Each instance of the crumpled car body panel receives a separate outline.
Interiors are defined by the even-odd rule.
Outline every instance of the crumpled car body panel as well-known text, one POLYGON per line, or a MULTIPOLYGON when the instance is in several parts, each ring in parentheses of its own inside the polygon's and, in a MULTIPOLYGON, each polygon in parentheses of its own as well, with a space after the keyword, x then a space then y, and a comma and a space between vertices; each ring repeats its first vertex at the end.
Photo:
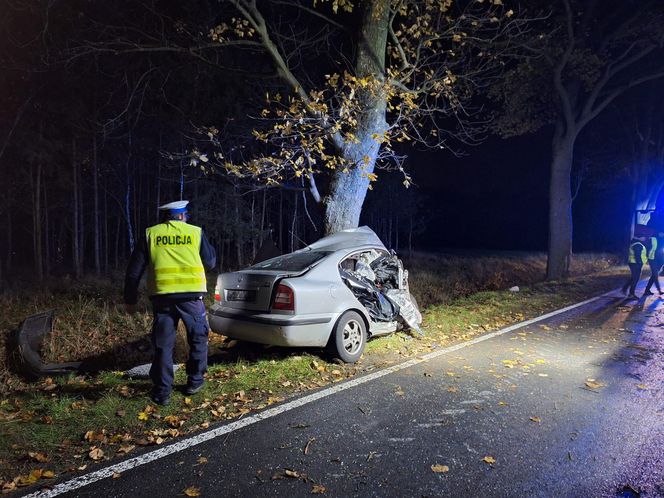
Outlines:
MULTIPOLYGON (((364 318, 370 337, 395 332, 400 324, 406 327, 418 327, 417 314, 412 313, 413 303, 407 319, 399 315, 400 305, 372 281, 376 277, 370 263, 379 258, 393 258, 372 230, 367 226, 335 233, 293 253, 269 260, 241 271, 219 275, 215 292, 221 300, 211 306, 209 316, 210 326, 213 331, 235 339, 282 346, 325 347, 338 320, 346 311, 356 311, 364 318), (294 310, 277 309, 273 304, 279 286, 284 286, 293 294, 294 310), (343 277, 344 265, 351 267, 358 287, 353 289, 343 277)), ((407 283, 398 289, 400 302, 408 303, 407 283)), ((392 276, 394 282, 403 281, 406 274, 401 266, 392 276)))

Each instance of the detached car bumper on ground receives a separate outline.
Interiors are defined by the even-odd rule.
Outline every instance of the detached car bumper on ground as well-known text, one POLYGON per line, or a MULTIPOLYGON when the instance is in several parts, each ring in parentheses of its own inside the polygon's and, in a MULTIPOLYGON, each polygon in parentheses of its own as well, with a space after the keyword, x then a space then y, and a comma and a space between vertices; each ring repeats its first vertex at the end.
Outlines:
POLYGON ((421 316, 408 288, 408 275, 399 259, 387 250, 373 231, 366 227, 337 232, 295 252, 267 260, 241 271, 223 274, 218 277, 215 292, 215 303, 210 310, 209 319, 212 330, 231 338, 272 345, 296 347, 327 347, 344 362, 355 362, 361 355, 368 338, 391 333, 401 328, 413 328, 419 331, 421 316))

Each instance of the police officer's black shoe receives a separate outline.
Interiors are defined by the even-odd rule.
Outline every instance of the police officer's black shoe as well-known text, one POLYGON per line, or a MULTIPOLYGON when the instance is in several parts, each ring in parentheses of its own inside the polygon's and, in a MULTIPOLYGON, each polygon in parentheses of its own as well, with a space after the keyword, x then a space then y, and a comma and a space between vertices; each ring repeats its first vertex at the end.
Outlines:
POLYGON ((198 392, 202 389, 204 384, 202 383, 198 385, 188 384, 187 384, 183 392, 187 395, 192 395, 198 392))
POLYGON ((654 293, 653 292, 649 290, 645 290, 644 295, 649 296, 654 295, 654 293))
POLYGON ((152 394, 151 393, 150 398, 155 404, 162 406, 167 406, 170 402, 170 396, 166 395, 167 396, 160 396, 152 394))

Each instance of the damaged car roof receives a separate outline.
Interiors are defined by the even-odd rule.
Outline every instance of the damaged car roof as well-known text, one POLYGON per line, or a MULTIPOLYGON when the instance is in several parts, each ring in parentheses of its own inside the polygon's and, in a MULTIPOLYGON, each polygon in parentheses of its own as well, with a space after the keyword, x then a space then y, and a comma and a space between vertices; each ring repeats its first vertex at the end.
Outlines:
POLYGON ((349 229, 334 233, 319 240, 307 246, 307 249, 316 250, 334 251, 346 249, 351 249, 364 246, 371 246, 385 249, 384 245, 374 231, 366 226, 349 229))

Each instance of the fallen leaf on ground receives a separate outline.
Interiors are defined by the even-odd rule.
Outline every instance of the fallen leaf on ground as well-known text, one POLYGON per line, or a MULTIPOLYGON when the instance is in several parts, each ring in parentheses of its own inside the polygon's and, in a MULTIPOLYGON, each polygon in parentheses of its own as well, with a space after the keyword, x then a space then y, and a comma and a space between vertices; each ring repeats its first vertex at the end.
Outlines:
POLYGON ((598 389, 605 386, 606 385, 600 382, 599 382, 594 379, 587 379, 585 382, 585 386, 589 388, 590 389, 598 389))
POLYGON ((642 384, 638 384, 637 387, 638 389, 643 390, 648 390, 648 387, 646 385, 642 384))
POLYGON ((185 397, 184 400, 184 404, 188 406, 192 404, 192 399, 189 397, 185 397))
POLYGON ((118 450, 118 453, 122 453, 124 454, 128 453, 134 449, 135 449, 136 446, 134 445, 121 445, 118 450))
POLYGON ((541 423, 541 419, 540 417, 532 416, 530 417, 530 421, 537 423, 541 423))
POLYGON ((45 454, 40 452, 28 452, 28 456, 33 460, 42 463, 48 462, 49 461, 49 457, 45 454))
POLYGON ((315 441, 315 438, 310 438, 304 447, 303 449, 303 453, 306 455, 308 455, 309 449, 312 442, 315 441))
POLYGON ((32 471, 27 475, 22 475, 17 478, 17 485, 20 487, 28 486, 33 484, 37 482, 41 478, 42 474, 42 469, 37 469, 32 471))
POLYGON ((196 497, 200 496, 200 488, 192 486, 187 488, 182 492, 187 496, 192 497, 196 497))
POLYGON ((197 463, 200 464, 204 464, 208 463, 208 459, 206 457, 202 456, 198 458, 197 463))
POLYGON ((1 490, 3 494, 8 493, 16 489, 16 482, 12 481, 10 481, 2 483, 1 490))
POLYGON ((102 459, 104 455, 104 452, 100 448, 94 447, 88 453, 89 458, 96 461, 102 459))
POLYGON ((123 475, 119 472, 115 472, 112 474, 112 478, 115 479, 117 479, 121 477, 123 475))
POLYGON ((454 387, 449 387, 448 386, 447 391, 451 393, 456 393, 458 390, 458 388, 454 387))
POLYGON ((138 420, 145 421, 149 420, 147 419, 149 418, 147 413, 145 412, 139 412, 138 415, 138 420))
POLYGON ((494 457, 490 456, 486 456, 482 458, 482 461, 489 464, 493 464, 497 461, 496 460, 494 457))
POLYGON ((301 477, 300 473, 294 470, 290 469, 284 469, 284 474, 286 477, 293 478, 299 478, 301 477))
POLYGON ((312 486, 311 493, 314 494, 325 494, 327 490, 326 489, 325 487, 321 485, 316 484, 312 486))
POLYGON ((55 477, 55 475, 54 471, 49 470, 45 470, 47 471, 42 472, 41 477, 46 479, 50 479, 55 477))
POLYGON ((177 416, 171 415, 167 415, 169 416, 164 417, 164 421, 171 427, 173 428, 177 428, 183 425, 184 421, 180 421, 180 420, 177 416))
POLYGON ((431 465, 431 470, 436 473, 445 473, 449 472, 449 467, 446 465, 434 464, 436 465, 431 465))

